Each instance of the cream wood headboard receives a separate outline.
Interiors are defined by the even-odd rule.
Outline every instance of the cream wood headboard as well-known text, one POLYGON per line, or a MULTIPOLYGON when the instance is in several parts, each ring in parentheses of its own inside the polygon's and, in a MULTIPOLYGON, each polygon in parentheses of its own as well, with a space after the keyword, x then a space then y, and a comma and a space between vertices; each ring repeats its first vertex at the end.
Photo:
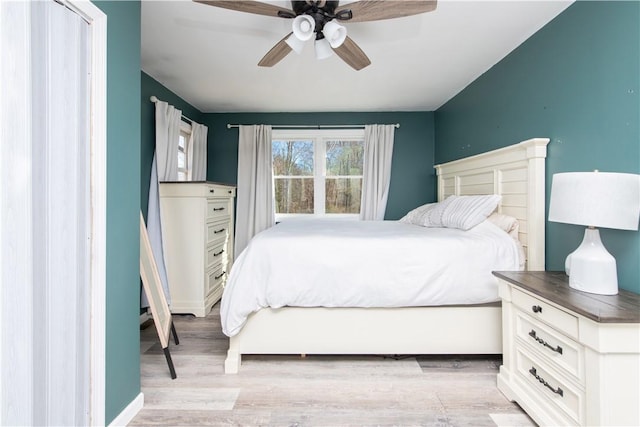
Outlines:
POLYGON ((506 147, 465 158, 441 164, 435 166, 438 179, 438 201, 444 200, 449 195, 465 195, 498 194, 503 196, 497 211, 516 217, 519 222, 519 240, 524 246, 527 257, 526 270, 545 270, 545 169, 546 147, 549 142, 548 138, 534 138, 506 147))

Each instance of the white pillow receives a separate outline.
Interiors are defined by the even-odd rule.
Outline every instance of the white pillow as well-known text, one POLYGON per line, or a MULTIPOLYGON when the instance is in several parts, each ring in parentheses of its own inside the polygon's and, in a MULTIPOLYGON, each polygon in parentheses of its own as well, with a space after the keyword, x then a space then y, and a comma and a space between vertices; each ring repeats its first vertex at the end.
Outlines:
POLYGON ((519 222, 515 217, 496 212, 494 212, 486 219, 503 230, 508 234, 515 240, 519 240, 519 222))
POLYGON ((432 209, 427 214, 429 224, 424 226, 439 227, 456 228, 464 230, 468 230, 485 220, 496 208, 501 199, 500 195, 457 196, 456 196, 452 195, 432 209))
POLYGON ((425 221, 425 217, 431 209, 433 209, 437 203, 430 203, 421 206, 412 210, 399 220, 399 222, 423 226, 423 224, 425 221))

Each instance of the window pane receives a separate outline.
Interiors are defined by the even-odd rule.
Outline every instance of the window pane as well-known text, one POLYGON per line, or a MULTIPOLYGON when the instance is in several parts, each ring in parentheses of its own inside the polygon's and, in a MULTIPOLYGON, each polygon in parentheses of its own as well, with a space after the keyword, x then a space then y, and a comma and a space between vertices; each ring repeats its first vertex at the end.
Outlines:
POLYGON ((276 213, 307 213, 312 214, 314 211, 314 185, 313 178, 274 178, 274 187, 275 195, 276 213))
POLYGON ((179 151, 178 154, 178 168, 180 168, 184 169, 186 166, 186 160, 185 153, 181 151, 179 151))
POLYGON ((181 150, 184 150, 185 146, 186 139, 184 133, 180 133, 179 138, 179 142, 178 147, 183 149, 181 150))
POLYGON ((325 209, 326 213, 356 214, 360 213, 360 207, 362 188, 362 178, 327 178, 325 182, 325 193, 326 197, 325 204, 325 209))
POLYGON ((186 181, 187 176, 185 171, 178 171, 178 181, 186 181))
POLYGON ((293 140, 289 141, 272 141, 273 171, 274 176, 313 176, 313 157, 314 150, 313 145, 313 141, 298 141, 293 140))
POLYGON ((326 175, 363 175, 363 141, 326 141, 326 175))

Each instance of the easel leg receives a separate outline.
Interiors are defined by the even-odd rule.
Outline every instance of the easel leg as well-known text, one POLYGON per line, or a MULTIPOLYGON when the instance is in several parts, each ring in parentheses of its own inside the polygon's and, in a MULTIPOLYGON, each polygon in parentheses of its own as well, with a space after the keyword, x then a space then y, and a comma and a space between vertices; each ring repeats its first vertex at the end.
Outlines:
POLYGON ((169 368, 171 376, 172 379, 176 379, 177 377, 174 367, 174 365, 169 351, 169 347, 163 349, 169 368))
POLYGON ((174 340, 175 344, 178 345, 179 345, 179 341, 175 327, 175 325, 172 320, 171 325, 171 330, 174 340))

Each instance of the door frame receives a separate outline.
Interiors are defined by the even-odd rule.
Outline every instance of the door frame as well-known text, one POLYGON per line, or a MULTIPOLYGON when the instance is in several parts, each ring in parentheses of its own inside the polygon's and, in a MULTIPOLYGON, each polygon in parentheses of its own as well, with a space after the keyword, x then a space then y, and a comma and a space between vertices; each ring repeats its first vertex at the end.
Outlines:
POLYGON ((107 17, 105 13, 88 0, 56 0, 75 12, 89 23, 90 41, 90 118, 90 215, 91 229, 90 262, 90 382, 89 419, 91 425, 105 425, 106 374, 105 370, 106 316, 106 196, 107 97, 106 92, 107 70, 107 17))
MULTIPOLYGON (((0 194, 3 204, 0 208, 0 230, 3 234, 0 245, 4 256, 0 261, 0 280, 2 284, 0 295, 0 317, 3 321, 3 338, 0 344, 0 361, 2 366, 1 391, 7 395, 1 406, 0 421, 33 419, 34 387, 33 376, 34 350, 33 335, 35 314, 39 308, 34 305, 33 286, 27 285, 33 281, 33 236, 32 213, 34 209, 32 173, 32 134, 31 95, 32 75, 30 69, 32 15, 29 3, 16 2, 9 9, 3 1, 0 14, 3 24, 3 34, 12 34, 1 44, 0 64, 7 58, 11 59, 12 67, 1 67, 3 78, 9 79, 0 83, 3 89, 8 89, 0 101, 0 136, 3 140, 0 155, 0 180, 7 179, 12 185, 3 185, 0 194), (10 292, 4 292, 9 283, 13 285, 10 292)), ((88 0, 54 0, 82 18, 88 23, 89 41, 89 133, 88 147, 89 155, 87 171, 89 182, 89 219, 90 223, 88 257, 89 282, 87 286, 89 308, 88 325, 89 341, 82 344, 89 352, 88 381, 82 392, 86 394, 80 403, 77 399, 74 404, 87 412, 89 425, 105 425, 106 373, 105 369, 106 313, 106 140, 107 15, 88 0)))

